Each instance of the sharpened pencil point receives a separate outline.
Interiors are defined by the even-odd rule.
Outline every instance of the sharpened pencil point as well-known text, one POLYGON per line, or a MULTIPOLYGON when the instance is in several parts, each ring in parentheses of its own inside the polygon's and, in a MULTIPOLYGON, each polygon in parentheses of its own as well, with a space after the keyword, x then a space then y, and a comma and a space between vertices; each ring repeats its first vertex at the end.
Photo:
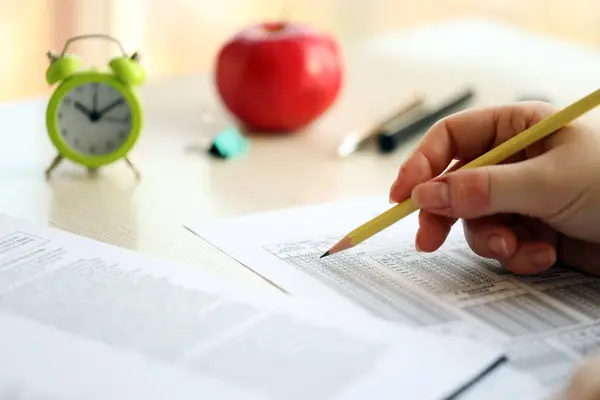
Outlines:
POLYGON ((330 255, 330 251, 327 251, 322 255, 319 257, 322 258, 326 257, 330 255))

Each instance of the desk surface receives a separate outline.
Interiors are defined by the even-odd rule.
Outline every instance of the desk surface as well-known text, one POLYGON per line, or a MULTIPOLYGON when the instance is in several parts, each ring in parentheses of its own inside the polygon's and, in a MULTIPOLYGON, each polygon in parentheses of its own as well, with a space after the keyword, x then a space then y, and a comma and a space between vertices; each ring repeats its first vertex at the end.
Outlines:
POLYGON ((214 94, 210 77, 183 77, 146 86, 141 92, 146 114, 145 131, 130 157, 143 176, 138 184, 124 162, 104 168, 96 178, 90 178, 82 168, 65 161, 54 173, 50 181, 45 180, 44 171, 55 154, 44 128, 45 99, 0 105, 5 146, 0 147, 0 212, 49 224, 91 238, 214 271, 255 285, 271 288, 265 281, 183 228, 183 224, 195 217, 224 216, 386 193, 402 160, 416 141, 388 157, 370 151, 344 160, 335 157, 335 147, 349 130, 372 122, 377 116, 384 115, 413 90, 421 90, 434 102, 469 84, 477 90, 479 104, 506 103, 529 91, 550 96, 556 103, 566 103, 600 86, 600 57, 566 46, 493 25, 467 22, 388 35, 348 47, 346 88, 335 107, 305 133, 282 137, 260 137, 253 139, 250 152, 240 159, 225 162, 207 157, 205 149, 210 137, 227 125, 214 94), (435 46, 450 33, 457 35, 457 46, 435 46), (477 52, 483 42, 502 47, 497 51, 477 52), (540 62, 551 57, 558 59, 568 53, 561 63, 540 62), (520 67, 506 54, 517 54, 522 63, 520 67), (523 54, 539 62, 533 67, 526 63, 523 54))

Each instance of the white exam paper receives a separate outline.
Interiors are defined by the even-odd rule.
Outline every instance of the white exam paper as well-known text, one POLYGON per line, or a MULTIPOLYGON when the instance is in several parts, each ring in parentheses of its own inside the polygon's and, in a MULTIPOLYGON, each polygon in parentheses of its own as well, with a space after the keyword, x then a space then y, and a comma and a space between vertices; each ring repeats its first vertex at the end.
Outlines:
POLYGON ((538 276, 514 276, 501 268, 497 262, 477 256, 467 247, 460 224, 456 225, 442 249, 432 254, 415 252, 414 245, 418 213, 413 214, 353 249, 321 259, 321 255, 351 230, 391 207, 386 198, 380 197, 283 210, 215 221, 195 221, 188 228, 293 296, 309 302, 314 300, 340 310, 351 309, 398 324, 437 333, 457 335, 503 346, 510 359, 505 368, 516 373, 496 371, 485 378, 471 393, 488 394, 480 398, 520 398, 542 398, 563 390, 575 366, 585 357, 598 351, 600 339, 600 280, 558 266, 538 276), (528 376, 529 384, 543 390, 536 395, 515 396, 514 380, 508 381, 507 376, 528 376))
POLYGON ((287 296, 269 296, 240 287, 190 267, 179 266, 61 231, 0 215, 0 381, 0 398, 29 400, 112 399, 261 399, 439 399, 449 395, 499 357, 501 352, 495 348, 400 328, 350 314, 332 314, 297 307, 287 296))

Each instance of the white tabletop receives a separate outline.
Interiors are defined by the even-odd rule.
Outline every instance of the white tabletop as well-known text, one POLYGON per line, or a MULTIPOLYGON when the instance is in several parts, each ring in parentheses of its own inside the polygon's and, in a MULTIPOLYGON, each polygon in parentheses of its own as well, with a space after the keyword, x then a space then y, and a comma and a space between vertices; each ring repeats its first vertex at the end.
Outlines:
POLYGON ((205 150, 209 139, 228 124, 219 108, 210 77, 190 76, 149 84, 141 90, 145 113, 145 130, 130 157, 143 175, 139 184, 123 162, 102 169, 98 177, 88 178, 85 170, 66 161, 54 172, 50 181, 45 180, 44 171, 55 154, 47 135, 44 122, 46 98, 0 105, 4 144, 0 149, 0 212, 54 225, 72 232, 124 247, 183 262, 266 288, 271 288, 265 281, 183 228, 189 218, 205 216, 229 216, 320 202, 387 193, 401 161, 415 141, 392 155, 383 156, 373 152, 361 153, 344 160, 335 157, 335 148, 345 133, 372 121, 392 109, 413 90, 423 91, 433 103, 468 85, 476 89, 478 104, 501 104, 527 94, 548 96, 557 104, 566 104, 600 86, 600 56, 585 50, 486 22, 465 20, 375 37, 347 48, 347 82, 341 98, 333 109, 308 131, 296 135, 253 138, 250 151, 239 159, 224 161, 208 157, 205 150))

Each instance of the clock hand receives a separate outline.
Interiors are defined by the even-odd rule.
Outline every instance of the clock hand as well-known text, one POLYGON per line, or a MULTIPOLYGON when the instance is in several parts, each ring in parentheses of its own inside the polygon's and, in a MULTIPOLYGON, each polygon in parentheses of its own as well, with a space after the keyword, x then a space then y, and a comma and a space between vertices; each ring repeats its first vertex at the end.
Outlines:
POLYGON ((93 107, 92 105, 93 112, 97 112, 98 102, 98 85, 96 84, 94 85, 93 102, 93 107))
POLYGON ((97 112, 98 119, 111 110, 123 104, 124 104, 125 100, 121 98, 106 106, 97 112))
POLYGON ((81 103, 77 101, 74 104, 74 108, 78 109, 80 111, 84 114, 89 118, 91 119, 92 117, 93 112, 86 107, 81 103))

